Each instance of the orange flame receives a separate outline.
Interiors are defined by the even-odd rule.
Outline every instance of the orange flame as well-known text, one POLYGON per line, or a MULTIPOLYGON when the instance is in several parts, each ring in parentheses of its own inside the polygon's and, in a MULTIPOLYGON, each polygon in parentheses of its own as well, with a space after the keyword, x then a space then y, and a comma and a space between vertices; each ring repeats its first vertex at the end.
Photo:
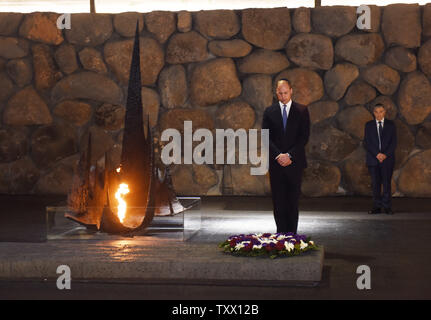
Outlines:
POLYGON ((123 183, 121 183, 116 193, 115 194, 115 198, 117 199, 118 203, 118 207, 117 216, 122 224, 124 220, 126 215, 127 207, 127 202, 123 199, 123 195, 128 194, 130 191, 127 184, 123 183))

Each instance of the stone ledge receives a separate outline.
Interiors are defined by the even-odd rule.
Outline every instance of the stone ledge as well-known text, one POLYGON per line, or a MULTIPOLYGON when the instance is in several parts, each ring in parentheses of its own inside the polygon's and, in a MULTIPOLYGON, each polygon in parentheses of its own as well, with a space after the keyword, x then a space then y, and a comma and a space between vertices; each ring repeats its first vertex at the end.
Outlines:
POLYGON ((295 257, 271 259, 267 258, 252 258, 231 256, 222 252, 215 243, 180 243, 172 241, 164 241, 160 244, 154 245, 154 240, 144 245, 133 246, 134 240, 109 241, 111 245, 104 242, 77 241, 77 243, 58 241, 45 244, 0 244, 0 279, 54 279, 58 277, 56 270, 59 265, 68 265, 71 269, 72 280, 98 280, 107 279, 115 281, 131 279, 141 281, 203 283, 240 283, 244 285, 267 284, 278 282, 282 285, 298 284, 305 285, 312 285, 322 280, 324 248, 295 257), (9 245, 16 247, 14 252, 19 252, 19 256, 8 254, 4 251, 14 250, 5 248, 9 245), (75 252, 80 252, 79 258, 75 252))

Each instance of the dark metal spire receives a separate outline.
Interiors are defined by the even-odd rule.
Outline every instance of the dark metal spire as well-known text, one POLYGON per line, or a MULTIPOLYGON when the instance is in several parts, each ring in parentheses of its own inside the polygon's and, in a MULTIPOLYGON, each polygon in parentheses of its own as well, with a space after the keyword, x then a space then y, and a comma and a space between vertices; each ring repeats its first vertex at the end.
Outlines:
POLYGON ((136 26, 136 30, 129 78, 128 89, 128 93, 126 107, 125 122, 121 163, 122 166, 128 166, 128 159, 130 155, 137 152, 136 148, 142 148, 144 142, 141 138, 145 138, 143 127, 143 112, 142 108, 141 85, 140 55, 139 38, 139 20, 136 26))

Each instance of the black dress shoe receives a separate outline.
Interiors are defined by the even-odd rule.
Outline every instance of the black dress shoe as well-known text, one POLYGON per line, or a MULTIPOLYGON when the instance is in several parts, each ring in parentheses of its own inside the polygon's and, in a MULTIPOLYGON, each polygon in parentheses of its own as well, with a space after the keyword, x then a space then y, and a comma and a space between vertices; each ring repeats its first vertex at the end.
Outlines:
POLYGON ((385 213, 391 215, 395 214, 394 213, 391 208, 384 208, 385 213))
POLYGON ((373 208, 372 210, 368 211, 368 214, 377 214, 381 213, 381 208, 373 208))

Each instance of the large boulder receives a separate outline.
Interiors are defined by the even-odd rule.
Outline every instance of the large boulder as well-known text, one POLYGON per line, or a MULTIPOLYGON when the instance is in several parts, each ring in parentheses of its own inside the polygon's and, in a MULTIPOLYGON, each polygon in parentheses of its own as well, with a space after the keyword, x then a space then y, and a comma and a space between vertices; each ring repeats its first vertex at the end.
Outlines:
POLYGON ((104 158, 105 154, 109 153, 114 146, 115 143, 112 137, 108 131, 104 129, 99 126, 95 125, 95 126, 88 127, 86 131, 82 135, 79 142, 80 146, 80 153, 87 151, 88 147, 89 136, 91 133, 91 157, 90 162, 94 163, 99 160, 104 158))
POLYGON ((86 124, 90 120, 92 113, 92 109, 91 105, 85 102, 73 100, 66 100, 56 105, 53 111, 53 114, 69 123, 71 123, 77 126, 81 126, 86 124))
POLYGON ((35 13, 26 14, 22 23, 21 24, 19 31, 20 36, 29 40, 45 43, 47 44, 58 45, 64 41, 62 30, 57 28, 57 19, 61 15, 57 13, 45 12, 33 12, 35 13))
POLYGON ((56 124, 54 125, 42 126, 34 131, 31 138, 31 154, 34 161, 39 167, 47 167, 60 160, 76 153, 77 151, 77 139, 75 129, 71 126, 64 124, 56 124))
POLYGON ((188 87, 186 75, 186 71, 182 65, 173 65, 164 69, 160 74, 158 82, 158 87, 160 92, 162 105, 167 108, 182 107, 185 103, 187 99, 188 95, 188 87))
POLYGON ((404 195, 412 197, 431 197, 431 149, 428 149, 413 156, 406 164, 402 170, 399 177, 398 182, 399 189, 404 195))
POLYGON ((344 131, 361 140, 363 140, 364 136, 364 131, 365 125, 368 121, 373 120, 373 118, 369 111, 362 106, 358 105, 358 106, 349 107, 344 109, 338 114, 337 119, 338 126, 344 131))
POLYGON ((57 63, 57 64, 60 68, 60 70, 67 74, 71 74, 79 68, 76 56, 76 52, 74 46, 69 44, 62 44, 55 52, 55 59, 57 63))
POLYGON ((154 11, 145 14, 145 23, 148 31, 152 33, 160 43, 165 43, 170 36, 175 32, 176 28, 176 18, 174 12, 164 11, 154 11))
POLYGON ((202 61, 208 58, 207 44, 207 40, 202 36, 198 33, 194 31, 192 31, 185 33, 178 33, 172 36, 169 41, 166 50, 166 62, 173 64, 178 64, 194 62, 202 61))
POLYGON ((371 177, 368 170, 365 159, 366 159, 366 151, 361 145, 357 150, 350 155, 342 164, 342 168, 344 183, 344 188, 350 193, 357 195, 369 196, 372 194, 371 177))
POLYGON ((241 84, 237 76, 235 65, 231 59, 227 58, 218 58, 198 65, 193 71, 191 77, 191 86, 190 91, 192 103, 197 106, 203 106, 215 104, 222 101, 233 99, 241 94, 241 84))
POLYGON ((318 68, 319 69, 328 70, 333 66, 334 52, 332 42, 330 38, 323 35, 302 33, 304 34, 299 34, 290 39, 287 45, 286 50, 287 55, 291 61, 302 67, 318 68))
POLYGON ((179 32, 187 32, 191 31, 192 27, 192 16, 191 12, 185 11, 181 11, 177 13, 177 28, 179 32))
POLYGON ((118 130, 124 128, 124 122, 126 110, 124 106, 107 103, 103 103, 95 110, 94 117, 94 121, 97 125, 106 130, 118 130))
POLYGON ((381 94, 386 95, 391 95, 395 93, 398 87, 400 80, 400 76, 397 71, 391 68, 384 64, 379 64, 370 67, 362 71, 362 75, 363 79, 378 90, 381 94))
POLYGON ((298 33, 307 33, 311 32, 311 12, 310 8, 305 7, 301 7, 296 9, 295 8, 292 18, 292 23, 294 30, 298 33))
POLYGON ((269 50, 265 49, 258 49, 251 54, 239 61, 239 71, 243 73, 255 73, 272 74, 277 73, 285 69, 289 66, 289 62, 286 56, 282 53, 269 50))
POLYGON ((231 10, 214 10, 212 11, 200 11, 195 14, 195 29, 202 34, 208 37, 222 39, 228 39, 232 37, 238 33, 240 29, 240 24, 239 19, 235 11, 231 10))
POLYGON ((431 122, 427 122, 423 123, 417 132, 416 137, 416 145, 424 149, 431 149, 431 122))
POLYGON ((283 48, 289 38, 291 30, 290 14, 288 8, 272 8, 270 9, 246 9, 242 11, 242 33, 245 40, 256 46, 272 50, 278 50, 283 48))
POLYGON ((206 165, 175 165, 171 172, 173 188, 178 195, 188 196, 195 195, 205 195, 211 188, 215 186, 219 183, 219 179, 217 174, 214 169, 206 165))
POLYGON ((426 38, 427 37, 431 36, 431 3, 427 3, 423 8, 423 20, 422 24, 423 26, 423 34, 426 38))
POLYGON ((136 30, 136 26, 137 20, 139 23, 138 29, 139 33, 143 31, 144 25, 144 14, 137 12, 125 12, 119 13, 114 15, 113 20, 113 24, 116 32, 122 36, 127 37, 134 37, 136 30))
POLYGON ((111 15, 107 14, 76 13, 71 15, 71 28, 65 30, 65 35, 68 42, 75 45, 88 46, 97 46, 102 44, 111 37, 113 30, 112 20, 111 15))
POLYGON ((93 72, 81 72, 79 73, 75 73, 59 81, 54 87, 51 92, 51 99, 56 103, 64 100, 83 99, 87 99, 116 104, 121 104, 123 97, 122 89, 113 81, 107 77, 93 72))
POLYGON ((323 97, 324 93, 323 82, 319 75, 315 72, 311 70, 303 68, 297 68, 293 69, 289 69, 282 72, 276 77, 275 82, 283 78, 289 79, 292 86, 293 92, 293 101, 297 102, 304 105, 307 105, 313 102, 317 101, 323 97))
POLYGON ((216 112, 216 120, 217 128, 238 130, 236 129, 243 129, 247 130, 254 127, 255 122, 256 118, 255 113, 253 109, 250 105, 245 102, 241 101, 234 102, 230 102, 219 107, 216 112))
POLYGON ((17 160, 21 158, 27 154, 28 144, 28 137, 27 139, 28 131, 25 127, 4 127, 0 129, 0 163, 5 162, 11 162, 17 160))
POLYGON ((29 157, 25 157, 6 165, 0 165, 0 180, 5 180, 3 183, 0 181, 0 190, 5 193, 14 194, 28 194, 32 192, 33 188, 37 181, 40 175, 40 171, 29 157), (4 187, 1 185, 4 184, 4 187))
POLYGON ((196 195, 200 195, 205 194, 202 189, 196 182, 193 178, 193 172, 192 165, 176 165, 171 170, 172 184, 176 194, 178 195, 187 196, 196 195))
POLYGON ((28 86, 19 91, 13 96, 10 99, 3 113, 3 122, 8 125, 16 126, 49 124, 52 122, 52 118, 46 102, 42 99, 32 86, 28 86))
POLYGON ((53 87, 57 81, 61 78, 61 74, 58 69, 56 64, 55 64, 53 55, 49 46, 45 44, 36 44, 32 46, 33 59, 34 77, 36 90, 37 89, 43 92, 43 91, 47 91, 53 87))
POLYGON ((393 47, 388 50, 385 55, 385 64, 399 71, 408 73, 416 70, 417 59, 414 53, 410 50, 403 47, 397 46, 399 47, 393 47))
POLYGON ((72 186, 74 175, 74 170, 79 160, 79 155, 74 155, 60 161, 54 165, 54 168, 50 170, 39 178, 35 188, 35 193, 41 194, 66 195, 69 193, 72 186))
POLYGON ((322 122, 317 124, 312 127, 309 141, 306 147, 307 152, 311 159, 323 160, 324 161, 337 162, 344 159, 358 147, 358 141, 352 138, 348 134, 322 122))
POLYGON ((29 59, 23 58, 25 59, 15 59, 11 60, 6 64, 6 68, 7 72, 10 77, 14 81, 17 86, 22 87, 30 84, 32 80, 33 72, 31 63, 29 59))
POLYGON ((379 60, 384 51, 385 47, 384 42, 382 38, 379 34, 375 33, 371 33, 367 34, 356 34, 348 35, 344 36, 338 40, 335 46, 335 54, 343 59, 353 63, 360 66, 367 65, 374 63, 379 60))
POLYGON ((173 128, 184 134, 184 121, 192 121, 193 131, 200 128, 205 128, 211 130, 215 128, 214 124, 214 120, 210 114, 203 110, 197 109, 183 109, 178 108, 174 109, 171 109, 161 115, 159 126, 161 132, 167 129, 173 128))
POLYGON ((420 48, 418 54, 418 62, 421 69, 424 74, 430 78, 431 78, 431 40, 429 40, 423 44, 420 48))
POLYGON ((9 164, 4 164, 0 163, 0 193, 5 194, 9 193, 10 181, 10 175, 9 164))
POLYGON ((349 105, 355 105, 359 104, 363 105, 371 101, 376 98, 376 90, 365 82, 356 82, 350 86, 344 98, 346 103, 349 105))
POLYGON ((421 46, 421 22, 420 18, 421 16, 419 4, 394 4, 384 6, 382 20, 382 30, 387 46, 398 45, 408 48, 413 48, 421 46))
POLYGON ((148 120, 151 128, 157 125, 158 118, 160 105, 160 98, 156 90, 146 87, 142 87, 141 92, 142 99, 143 115, 144 125, 148 120))
POLYGON ((234 58, 247 56, 252 50, 252 46, 245 41, 241 39, 234 39, 232 40, 216 40, 209 42, 208 47, 209 51, 213 54, 217 56, 224 57, 230 57, 234 58))
POLYGON ((337 193, 338 189, 341 179, 341 173, 337 166, 331 164, 323 161, 308 161, 308 167, 304 171, 304 173, 301 188, 303 194, 308 197, 318 197, 335 195, 337 193))
MULTIPOLYGON (((148 37, 140 37, 140 57, 141 79, 142 85, 151 85, 156 82, 159 74, 164 65, 164 53, 162 48, 156 40, 148 37)), ((129 79, 131 60, 134 42, 133 39, 106 43, 104 47, 104 56, 106 62, 117 78, 122 84, 127 85, 129 79)))
POLYGON ((408 126, 399 120, 395 120, 395 122, 397 133, 397 145, 395 154, 395 158, 396 162, 395 165, 395 169, 402 167, 402 166, 408 158, 410 154, 413 150, 415 146, 415 138, 408 126))
POLYGON ((320 100, 322 101, 317 101, 312 103, 308 105, 308 109, 310 117, 310 120, 311 124, 314 124, 324 120, 327 119, 331 118, 336 115, 339 109, 339 106, 337 102, 328 100, 329 101, 320 100))
POLYGON ((331 37, 339 37, 348 33, 355 27, 357 18, 356 15, 356 8, 352 6, 325 6, 323 7, 318 7, 311 9, 311 16, 313 28, 314 32, 325 34, 331 37))
POLYGON ((9 36, 15 34, 17 31, 20 23, 24 15, 22 13, 2 12, 0 14, 0 36, 9 36))
POLYGON ((431 85, 429 81, 425 76, 425 75, 419 72, 413 72, 403 79, 398 94, 398 103, 401 113, 406 120, 408 124, 414 125, 423 122, 431 112, 431 85))
POLYGON ((13 59, 25 57, 29 52, 29 45, 28 41, 20 38, 6 37, 1 37, 0 35, 0 57, 2 57, 6 59, 13 59))
POLYGON ((95 49, 90 47, 86 47, 79 52, 79 58, 82 65, 85 70, 91 71, 103 74, 107 74, 107 68, 100 52, 95 49))
POLYGON ((371 20, 371 24, 370 29, 363 29, 362 31, 375 33, 380 32, 381 18, 381 7, 380 7, 376 5, 368 5, 369 9, 370 7, 371 20))
POLYGON ((7 100, 13 93, 14 91, 14 85, 13 83, 6 73, 1 72, 0 75, 0 89, 1 87, 0 94, 0 102, 3 101, 7 100))
POLYGON ((265 195, 265 184, 264 180, 265 176, 251 175, 250 173, 251 165, 232 165, 230 170, 231 174, 231 184, 232 190, 234 195, 265 195))
POLYGON ((324 77, 324 81, 326 92, 332 100, 338 101, 343 97, 346 91, 349 86, 359 75, 359 70, 355 65, 347 63, 342 63, 336 65, 330 70, 326 72, 324 77))
POLYGON ((258 114, 262 114, 266 107, 271 106, 273 98, 272 85, 272 81, 271 76, 262 74, 258 74, 256 75, 252 75, 244 79, 243 82, 242 98, 249 104, 254 107, 258 114))

